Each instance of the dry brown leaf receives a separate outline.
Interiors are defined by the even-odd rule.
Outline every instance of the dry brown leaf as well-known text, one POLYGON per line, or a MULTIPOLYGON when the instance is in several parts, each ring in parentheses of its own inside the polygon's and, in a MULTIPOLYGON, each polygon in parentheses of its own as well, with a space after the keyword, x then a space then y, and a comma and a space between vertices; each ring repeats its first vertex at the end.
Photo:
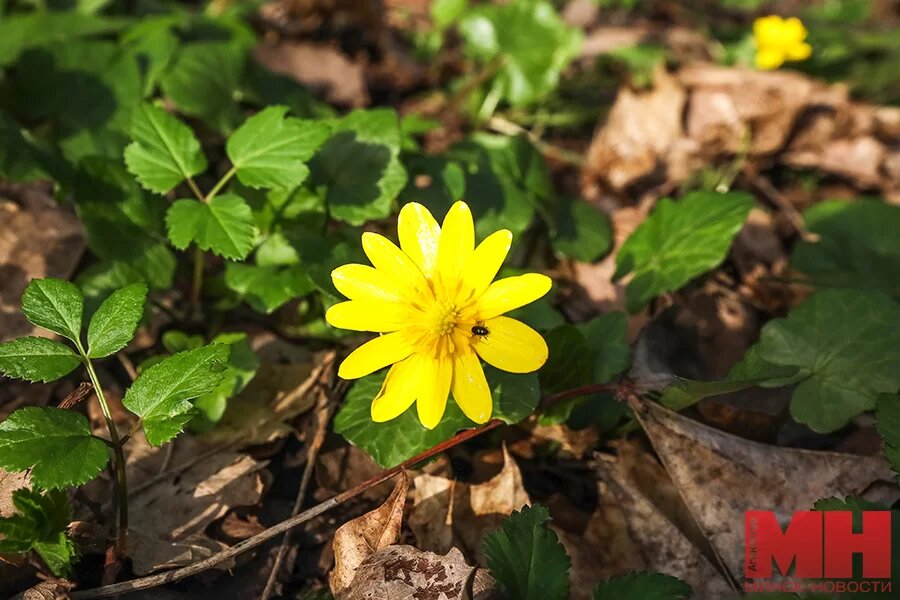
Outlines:
POLYGON ((578 459, 582 458, 598 444, 600 436, 597 427, 588 427, 581 429, 573 429, 563 424, 543 425, 536 424, 530 433, 537 438, 559 444, 559 450, 578 459))
POLYGON ((82 227, 76 216, 56 203, 46 188, 38 185, 18 185, 4 184, 0 190, 0 261, 0 341, 40 332, 26 320, 20 310, 21 296, 30 279, 48 277, 69 278, 79 261, 84 248, 84 235, 82 227))
MULTIPOLYGON (((132 559, 134 572, 140 576, 159 569, 183 566, 207 557, 228 546, 211 538, 204 531, 212 522, 226 515, 232 507, 256 505, 261 499, 264 486, 260 473, 265 464, 245 455, 219 447, 205 447, 191 437, 184 436, 174 440, 172 449, 150 447, 140 434, 129 444, 127 471, 131 492, 129 496, 129 555, 132 559)), ((228 563, 218 568, 231 568, 228 563)))
POLYGON ((398 542, 409 483, 406 472, 401 472, 393 491, 381 506, 342 525, 334 534, 333 546, 335 561, 335 566, 329 577, 329 583, 333 594, 338 598, 343 597, 345 591, 353 581, 360 566, 371 554, 398 542))
POLYGON ((307 42, 282 42, 276 45, 262 44, 255 49, 254 54, 257 61, 271 71, 286 75, 307 86, 322 93, 328 102, 356 108, 367 106, 370 102, 365 80, 365 63, 352 60, 331 44, 319 44, 307 42))
POLYGON ((396 545, 382 549, 368 557, 360 566, 352 583, 342 594, 336 594, 337 600, 353 600, 398 599, 404 598, 428 600, 496 600, 500 598, 493 580, 485 569, 469 566, 460 551, 454 548, 443 556, 404 545, 396 545))
POLYGON ((441 553, 448 551, 451 546, 458 546, 481 562, 481 543, 485 534, 499 525, 511 512, 531 503, 522 483, 522 477, 517 465, 504 446, 503 450, 504 464, 499 474, 482 484, 467 484, 439 476, 421 474, 415 477, 413 503, 409 518, 409 525, 415 536, 419 547, 441 553))
POLYGON ((44 581, 10 599, 11 600, 65 600, 69 598, 66 588, 57 583, 49 581, 44 581))
POLYGON ((333 352, 313 353, 300 346, 291 344, 272 334, 266 333, 252 337, 251 346, 259 357, 261 364, 254 378, 240 395, 230 401, 224 415, 216 427, 200 437, 203 441, 210 444, 226 444, 236 442, 242 447, 268 443, 287 436, 295 430, 287 422, 314 407, 316 400, 316 385, 325 370, 332 367, 333 352))
POLYGON ((892 482, 893 476, 887 463, 881 458, 771 446, 733 436, 678 415, 653 403, 635 399, 635 413, 694 518, 731 573, 738 576, 742 571, 743 558, 744 513, 748 510, 774 510, 781 520, 786 520, 796 511, 810 509, 818 499, 834 496, 857 495, 883 501, 889 492, 888 505, 896 499, 896 487, 884 488, 878 482, 892 482))
POLYGON ((0 517, 8 517, 17 512, 12 503, 12 495, 14 491, 23 488, 30 488, 30 472, 26 471, 13 473, 0 469, 0 517))

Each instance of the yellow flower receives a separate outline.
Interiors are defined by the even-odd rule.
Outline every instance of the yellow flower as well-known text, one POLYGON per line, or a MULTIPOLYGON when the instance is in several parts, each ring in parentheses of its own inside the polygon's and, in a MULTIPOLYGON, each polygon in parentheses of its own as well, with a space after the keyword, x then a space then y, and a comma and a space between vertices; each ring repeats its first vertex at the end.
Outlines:
POLYGON ((808 32, 800 19, 793 17, 786 19, 776 15, 772 15, 756 19, 753 25, 753 35, 756 48, 755 63, 758 68, 767 70, 777 68, 787 61, 801 61, 806 59, 811 55, 812 49, 810 45, 805 42, 808 32))
POLYGON ((549 356, 545 340, 534 330, 520 321, 500 315, 545 296, 551 286, 551 280, 542 274, 529 274, 493 281, 510 248, 512 234, 507 230, 496 231, 475 247, 473 219, 469 208, 462 200, 451 207, 440 227, 426 207, 413 202, 404 206, 399 215, 398 229, 400 248, 385 237, 371 232, 362 233, 362 247, 374 267, 357 264, 342 265, 331 273, 335 287, 351 300, 336 304, 327 311, 326 320, 335 327, 383 334, 354 350, 340 365, 339 374, 344 379, 357 379, 393 364, 370 409, 375 422, 389 421, 405 412, 415 401, 420 422, 431 430, 441 421, 450 392, 466 417, 480 424, 489 420, 492 410, 492 397, 479 357, 499 369, 515 373, 527 373, 539 369, 549 356))

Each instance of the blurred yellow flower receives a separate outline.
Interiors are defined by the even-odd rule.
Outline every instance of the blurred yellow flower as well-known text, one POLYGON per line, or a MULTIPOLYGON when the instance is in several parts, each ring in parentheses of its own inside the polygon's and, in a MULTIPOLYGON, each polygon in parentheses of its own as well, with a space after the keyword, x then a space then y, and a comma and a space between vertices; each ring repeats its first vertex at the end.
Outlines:
POLYGON ((333 305, 326 313, 326 320, 335 327, 383 334, 357 348, 340 364, 339 375, 347 380, 359 378, 393 364, 370 409, 374 422, 388 421, 404 413, 415 401, 420 422, 431 430, 441 421, 450 392, 465 415, 478 424, 486 422, 492 414, 492 397, 479 357, 499 369, 523 374, 541 368, 548 356, 548 347, 540 334, 522 322, 500 315, 539 299, 549 291, 552 281, 542 274, 527 274, 493 281, 511 246, 512 234, 507 230, 496 231, 475 247, 473 219, 469 207, 462 201, 453 204, 440 227, 428 209, 416 202, 405 205, 399 215, 398 229, 400 248, 382 235, 368 232, 362 234, 362 247, 374 267, 358 264, 346 264, 331 272, 335 287, 350 300, 333 305))
POLYGON ((777 68, 787 61, 801 61, 806 59, 811 55, 812 49, 810 45, 805 42, 808 32, 800 19, 793 17, 786 19, 776 15, 772 15, 756 19, 753 25, 753 33, 756 50, 755 61, 757 68, 769 70, 777 68))

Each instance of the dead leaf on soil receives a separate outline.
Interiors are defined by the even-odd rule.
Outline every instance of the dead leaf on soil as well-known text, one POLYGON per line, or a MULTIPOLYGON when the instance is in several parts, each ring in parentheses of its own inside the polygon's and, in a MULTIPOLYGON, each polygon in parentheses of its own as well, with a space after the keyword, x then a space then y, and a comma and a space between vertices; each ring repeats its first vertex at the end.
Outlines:
POLYGON ((266 333, 252 337, 251 346, 259 357, 261 364, 254 378, 240 395, 230 400, 225 413, 216 427, 200 437, 205 443, 214 444, 238 443, 240 447, 265 444, 287 436, 295 430, 287 423, 312 408, 316 401, 316 384, 322 379, 327 377, 333 364, 334 352, 313 353, 300 346, 291 344, 272 334, 266 333))
POLYGON ((500 596, 493 580, 486 569, 469 566, 461 552, 455 547, 443 556, 404 545, 386 547, 371 555, 361 564, 351 585, 342 593, 336 595, 337 600, 367 600, 387 598, 408 598, 428 600, 498 600, 500 596))
MULTIPOLYGON (((129 496, 130 521, 129 528, 129 555, 132 559, 134 572, 143 575, 161 569, 182 566, 206 558, 228 546, 209 537, 204 531, 212 522, 224 516, 235 506, 255 506, 260 501, 264 487, 261 472, 265 465, 249 456, 219 447, 205 447, 193 438, 185 436, 175 439, 170 457, 168 447, 157 448, 149 446, 140 434, 129 445, 127 471, 131 492, 129 496)), ((228 569, 233 565, 223 564, 217 568, 228 569)))
POLYGON ((519 467, 503 446, 504 464, 499 474, 482 484, 468 484, 440 476, 421 474, 414 478, 413 504, 408 521, 420 548, 445 554, 452 546, 457 546, 483 564, 481 546, 484 535, 497 527, 512 512, 532 503, 523 485, 519 467))
POLYGON ((284 41, 275 45, 269 44, 261 44, 253 51, 257 61, 271 71, 288 76, 322 94, 327 101, 335 104, 357 108, 367 106, 370 102, 365 80, 365 62, 350 59, 336 47, 329 44, 284 41))
POLYGON ((11 600, 65 600, 69 597, 67 588, 57 583, 50 581, 43 581, 33 587, 10 599, 11 600))
POLYGON ((25 471, 13 473, 0 469, 0 517, 8 517, 17 512, 12 503, 12 495, 14 491, 24 488, 30 488, 30 476, 29 471, 25 471))
POLYGON ((853 495, 893 503, 897 495, 895 486, 888 492, 878 482, 892 482, 893 476, 887 463, 881 458, 771 446, 730 435, 681 416, 650 402, 634 400, 635 412, 673 481, 698 524, 735 578, 742 573, 743 558, 744 513, 751 509, 774 510, 781 523, 787 523, 794 511, 810 509, 817 500, 827 497, 853 495))
POLYGON ((408 491, 408 478, 405 472, 401 472, 393 491, 380 507, 344 524, 335 531, 333 543, 335 566, 329 577, 330 588, 337 598, 341 598, 352 582, 361 564, 373 553, 395 543, 399 540, 404 508, 408 491))

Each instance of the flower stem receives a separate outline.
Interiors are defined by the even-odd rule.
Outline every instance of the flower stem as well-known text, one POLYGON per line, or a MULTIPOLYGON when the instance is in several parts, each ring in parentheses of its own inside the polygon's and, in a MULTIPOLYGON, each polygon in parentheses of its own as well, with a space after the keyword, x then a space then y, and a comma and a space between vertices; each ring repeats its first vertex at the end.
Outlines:
POLYGON ((117 532, 115 552, 117 558, 123 558, 126 554, 128 522, 127 485, 123 445, 120 439, 101 385, 92 363, 79 345, 79 349, 82 354, 87 371, 101 407, 108 430, 114 455, 115 483, 114 487, 117 501, 117 532))
POLYGON ((202 291, 205 257, 204 252, 199 246, 195 246, 194 251, 194 255, 193 276, 190 301, 191 306, 195 308, 199 305, 202 291))

